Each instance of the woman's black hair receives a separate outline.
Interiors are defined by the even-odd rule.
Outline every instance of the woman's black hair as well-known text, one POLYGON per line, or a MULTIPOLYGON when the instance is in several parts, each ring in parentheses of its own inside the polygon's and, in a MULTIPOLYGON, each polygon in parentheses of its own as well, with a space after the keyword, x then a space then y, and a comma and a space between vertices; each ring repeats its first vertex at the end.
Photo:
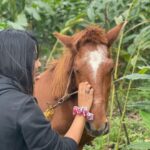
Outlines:
POLYGON ((35 61, 38 57, 39 52, 38 49, 38 43, 36 39, 32 34, 25 31, 23 31, 12 29, 6 29, 8 30, 4 30, 0 31, 0 74, 12 79, 18 82, 22 87, 27 94, 33 94, 33 75, 34 63, 35 61))

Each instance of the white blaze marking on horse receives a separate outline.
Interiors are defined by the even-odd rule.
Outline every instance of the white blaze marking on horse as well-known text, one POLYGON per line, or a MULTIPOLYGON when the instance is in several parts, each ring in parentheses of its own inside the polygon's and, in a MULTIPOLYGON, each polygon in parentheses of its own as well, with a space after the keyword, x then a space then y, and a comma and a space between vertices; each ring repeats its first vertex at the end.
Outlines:
POLYGON ((107 51, 106 50, 106 46, 102 45, 101 46, 97 46, 97 49, 90 52, 88 54, 89 63, 92 69, 93 73, 93 77, 96 82, 96 79, 97 71, 100 65, 102 64, 106 57, 107 51))

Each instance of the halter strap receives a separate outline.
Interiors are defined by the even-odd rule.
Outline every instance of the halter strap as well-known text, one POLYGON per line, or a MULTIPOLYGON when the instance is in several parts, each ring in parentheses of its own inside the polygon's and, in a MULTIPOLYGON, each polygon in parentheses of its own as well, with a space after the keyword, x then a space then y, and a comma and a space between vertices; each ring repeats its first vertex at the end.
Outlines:
POLYGON ((72 96, 78 93, 78 91, 74 91, 76 92, 73 92, 69 94, 65 95, 61 98, 53 105, 52 105, 48 103, 48 108, 50 105, 52 109, 54 109, 65 102, 72 96))
POLYGON ((56 103, 52 105, 53 104, 47 103, 47 105, 48 105, 46 110, 44 112, 45 117, 48 119, 52 119, 52 118, 54 114, 54 109, 58 107, 60 105, 67 101, 71 96, 76 94, 79 92, 77 91, 73 92, 69 94, 68 93, 69 86, 71 81, 71 77, 73 72, 73 68, 70 73, 68 81, 66 90, 64 96, 57 101, 56 103))

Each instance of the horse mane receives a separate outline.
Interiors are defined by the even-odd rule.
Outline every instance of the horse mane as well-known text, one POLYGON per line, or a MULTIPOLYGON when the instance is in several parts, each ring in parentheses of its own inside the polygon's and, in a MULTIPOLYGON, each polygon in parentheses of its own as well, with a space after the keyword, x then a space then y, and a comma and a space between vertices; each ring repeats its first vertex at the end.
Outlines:
MULTIPOLYGON (((54 66, 49 68, 54 68, 49 70, 52 71, 53 69, 54 74, 53 73, 54 77, 51 84, 51 95, 56 98, 59 98, 63 96, 66 91, 66 90, 68 83, 69 77, 73 63, 75 55, 76 54, 71 51, 73 50, 67 49, 64 53, 62 57, 58 60, 53 62, 52 65, 52 66, 54 66)), ((85 43, 90 42, 96 44, 107 44, 107 39, 105 35, 105 31, 101 28, 97 26, 90 26, 84 30, 79 32, 72 36, 73 37, 73 41, 76 41, 77 45, 78 48, 84 45, 85 43)), ((49 66, 51 66, 50 64, 49 66)), ((71 82, 72 84, 72 81, 71 82)))
POLYGON ((69 77, 73 63, 74 57, 73 53, 69 50, 65 50, 65 54, 64 52, 63 57, 60 58, 57 62, 55 61, 54 65, 55 65, 53 70, 54 72, 54 77, 51 84, 51 95, 54 97, 58 98, 63 96, 66 90, 69 78, 69 77))

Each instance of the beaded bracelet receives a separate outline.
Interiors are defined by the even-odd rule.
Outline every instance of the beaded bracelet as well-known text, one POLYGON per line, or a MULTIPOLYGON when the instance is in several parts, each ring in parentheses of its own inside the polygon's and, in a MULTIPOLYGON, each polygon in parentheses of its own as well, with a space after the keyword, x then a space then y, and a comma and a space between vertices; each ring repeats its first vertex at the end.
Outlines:
POLYGON ((89 112, 87 108, 88 107, 82 107, 74 106, 73 109, 73 115, 83 115, 88 121, 92 121, 94 118, 94 114, 89 112))

